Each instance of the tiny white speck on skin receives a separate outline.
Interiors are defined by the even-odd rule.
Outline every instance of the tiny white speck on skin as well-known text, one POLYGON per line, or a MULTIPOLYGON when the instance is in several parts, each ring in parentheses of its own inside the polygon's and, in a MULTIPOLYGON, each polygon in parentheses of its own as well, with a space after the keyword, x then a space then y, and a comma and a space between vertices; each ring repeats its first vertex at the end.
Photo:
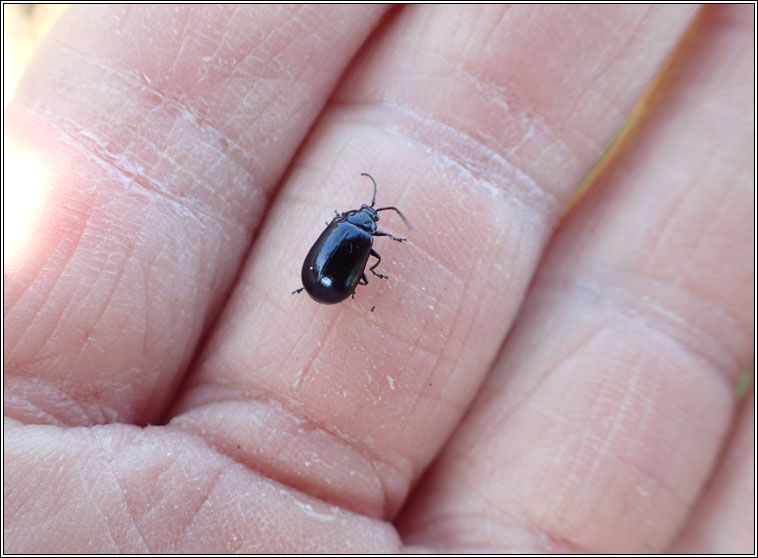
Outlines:
POLYGON ((301 386, 305 373, 305 367, 298 372, 292 385, 292 387, 297 388, 301 386))
POLYGON ((303 503, 296 500, 295 502, 299 508, 303 511, 310 517, 321 520, 330 521, 336 519, 336 513, 339 508, 335 507, 331 507, 330 510, 333 514, 325 514, 316 512, 311 504, 303 503))
POLYGON ((435 309, 434 305, 428 305, 429 310, 432 311, 435 309))
POLYGON ((387 379, 391 390, 395 390, 394 384, 394 380, 391 376, 387 375, 386 377, 387 379))

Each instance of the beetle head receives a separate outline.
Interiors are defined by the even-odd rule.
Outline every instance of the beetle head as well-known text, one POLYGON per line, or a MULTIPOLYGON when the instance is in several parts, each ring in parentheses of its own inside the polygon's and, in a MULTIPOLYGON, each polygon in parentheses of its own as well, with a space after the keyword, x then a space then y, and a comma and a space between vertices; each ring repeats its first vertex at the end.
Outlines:
POLYGON ((375 220, 375 222, 379 220, 379 216, 377 212, 373 207, 366 204, 362 204, 360 211, 365 213, 371 217, 374 222, 375 220))

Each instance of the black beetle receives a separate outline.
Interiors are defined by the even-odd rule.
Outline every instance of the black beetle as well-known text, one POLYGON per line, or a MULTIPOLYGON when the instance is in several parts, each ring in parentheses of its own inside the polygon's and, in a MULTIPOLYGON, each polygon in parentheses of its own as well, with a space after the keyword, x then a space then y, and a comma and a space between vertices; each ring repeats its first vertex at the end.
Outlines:
POLYGON ((308 253, 302 267, 301 276, 303 287, 295 290, 292 294, 300 293, 303 289, 318 303, 331 304, 340 302, 349 296, 354 296, 356 286, 369 284, 364 270, 370 255, 378 259, 369 269, 375 276, 386 279, 386 276, 374 271, 381 261, 381 256, 372 248, 374 236, 386 236, 401 243, 407 239, 377 230, 378 211, 393 210, 397 212, 407 226, 411 228, 408 222, 400 210, 393 206, 374 208, 377 189, 376 182, 372 176, 364 172, 360 176, 367 176, 373 182, 374 192, 371 205, 363 204, 360 209, 339 213, 321 234, 308 253))

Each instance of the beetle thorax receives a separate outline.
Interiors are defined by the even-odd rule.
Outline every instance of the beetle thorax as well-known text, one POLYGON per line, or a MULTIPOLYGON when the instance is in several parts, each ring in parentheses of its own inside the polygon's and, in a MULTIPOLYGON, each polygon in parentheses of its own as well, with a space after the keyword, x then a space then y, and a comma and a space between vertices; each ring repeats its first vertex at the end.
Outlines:
POLYGON ((375 209, 370 206, 363 204, 360 210, 353 210, 343 213, 342 215, 345 220, 358 227, 372 234, 376 231, 376 221, 378 221, 379 216, 375 209))

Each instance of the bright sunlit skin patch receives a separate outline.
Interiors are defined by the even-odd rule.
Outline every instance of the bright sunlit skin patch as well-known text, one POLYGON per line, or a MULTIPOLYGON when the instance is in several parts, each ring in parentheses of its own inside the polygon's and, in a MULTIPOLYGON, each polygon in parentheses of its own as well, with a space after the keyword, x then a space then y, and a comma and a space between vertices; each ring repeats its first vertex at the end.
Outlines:
POLYGON ((39 222, 40 214, 51 185, 51 174, 39 159, 7 140, 4 149, 4 207, 3 224, 4 272, 23 266, 24 253, 29 253, 34 244, 35 235, 39 222))

